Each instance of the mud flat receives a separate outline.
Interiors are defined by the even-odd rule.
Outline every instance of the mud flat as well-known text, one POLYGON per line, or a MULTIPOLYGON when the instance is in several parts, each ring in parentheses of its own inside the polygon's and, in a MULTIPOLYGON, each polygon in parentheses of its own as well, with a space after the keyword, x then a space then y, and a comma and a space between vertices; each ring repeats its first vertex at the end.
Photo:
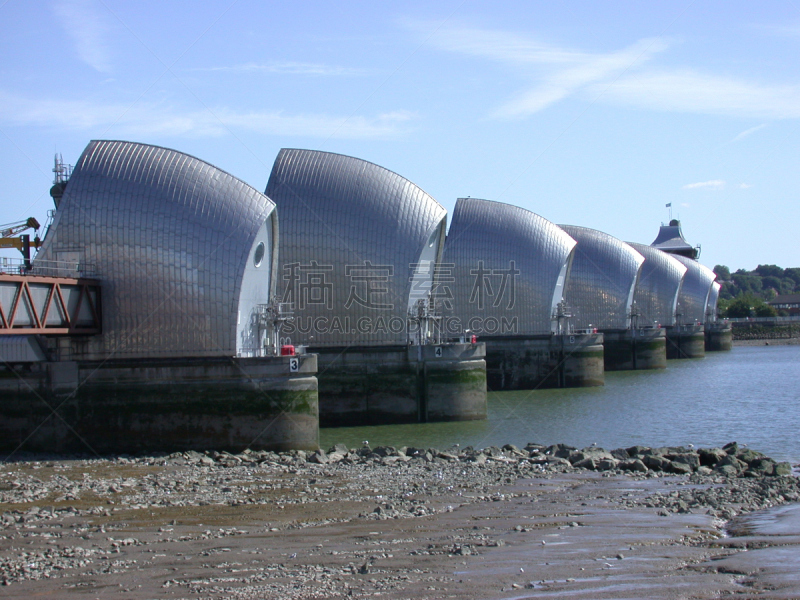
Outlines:
POLYGON ((720 597, 797 598, 800 592, 793 556, 800 555, 799 483, 786 463, 778 463, 735 443, 716 449, 634 447, 610 451, 529 444, 526 448, 446 449, 332 447, 331 452, 184 453, 136 457, 91 458, 44 456, 13 457, 0 470, 0 595, 5 598, 44 596, 63 598, 374 598, 715 598, 720 597))

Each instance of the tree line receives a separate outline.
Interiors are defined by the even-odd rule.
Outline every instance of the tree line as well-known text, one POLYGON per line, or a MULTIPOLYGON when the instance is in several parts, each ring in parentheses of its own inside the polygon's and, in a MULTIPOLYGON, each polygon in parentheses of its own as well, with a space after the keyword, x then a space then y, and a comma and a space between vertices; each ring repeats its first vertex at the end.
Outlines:
POLYGON ((766 303, 778 296, 796 293, 800 294, 800 268, 783 268, 776 265, 759 265, 752 271, 740 269, 731 274, 729 267, 722 265, 716 265, 713 270, 717 276, 717 280, 721 285, 718 307, 718 316, 731 318, 782 316, 789 313, 783 310, 780 311, 766 303))

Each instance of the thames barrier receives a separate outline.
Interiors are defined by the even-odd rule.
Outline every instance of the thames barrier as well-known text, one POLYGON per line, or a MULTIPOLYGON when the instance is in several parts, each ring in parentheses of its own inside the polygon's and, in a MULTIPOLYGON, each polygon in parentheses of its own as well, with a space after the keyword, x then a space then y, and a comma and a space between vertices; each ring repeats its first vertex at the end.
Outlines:
POLYGON ((22 234, 11 242, 24 253, 20 261, 4 259, 0 276, 0 385, 2 392, 2 450, 65 451, 87 446, 99 452, 204 449, 314 450, 319 446, 319 426, 486 419, 488 391, 604 385, 604 370, 666 369, 670 358, 701 358, 705 352, 731 349, 731 325, 716 318, 720 284, 683 237, 678 220, 663 226, 653 244, 628 243, 586 226, 559 225, 517 206, 475 198, 458 198, 448 229, 447 209, 417 185, 390 170, 357 158, 314 150, 281 149, 262 192, 212 165, 178 151, 134 142, 99 140, 90 142, 71 170, 57 161, 53 218, 41 239, 22 234))

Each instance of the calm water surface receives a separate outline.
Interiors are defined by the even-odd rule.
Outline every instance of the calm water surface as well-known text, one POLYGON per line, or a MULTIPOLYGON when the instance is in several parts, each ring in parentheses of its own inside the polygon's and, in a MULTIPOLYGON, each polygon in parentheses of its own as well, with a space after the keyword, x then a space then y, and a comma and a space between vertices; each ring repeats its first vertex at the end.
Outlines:
POLYGON ((800 346, 735 347, 731 352, 709 353, 704 359, 668 361, 668 369, 655 371, 606 372, 605 387, 593 388, 489 393, 489 420, 478 422, 441 423, 322 429, 320 435, 323 449, 341 441, 352 448, 367 439, 372 446, 383 445, 445 448, 455 445, 481 447, 511 443, 522 447, 529 442, 548 444, 563 442, 580 448, 595 443, 607 449, 635 445, 660 446, 693 444, 699 447, 720 446, 731 441, 737 441, 776 459, 800 463, 800 346))

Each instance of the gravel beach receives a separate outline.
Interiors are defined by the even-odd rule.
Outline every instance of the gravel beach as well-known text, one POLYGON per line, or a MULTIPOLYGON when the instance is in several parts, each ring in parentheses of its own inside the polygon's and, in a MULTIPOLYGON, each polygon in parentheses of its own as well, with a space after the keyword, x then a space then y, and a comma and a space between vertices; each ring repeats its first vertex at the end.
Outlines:
POLYGON ((4 463, 0 478, 1 523, 0 536, 0 595, 5 598, 227 598, 634 598, 800 597, 800 585, 781 575, 774 555, 744 549, 797 549, 800 531, 773 536, 756 535, 741 519, 772 507, 794 508, 800 497, 800 485, 787 463, 777 463, 737 443, 716 449, 634 447, 610 451, 529 444, 526 448, 443 449, 333 447, 327 452, 182 453, 134 457, 16 456, 4 463))

